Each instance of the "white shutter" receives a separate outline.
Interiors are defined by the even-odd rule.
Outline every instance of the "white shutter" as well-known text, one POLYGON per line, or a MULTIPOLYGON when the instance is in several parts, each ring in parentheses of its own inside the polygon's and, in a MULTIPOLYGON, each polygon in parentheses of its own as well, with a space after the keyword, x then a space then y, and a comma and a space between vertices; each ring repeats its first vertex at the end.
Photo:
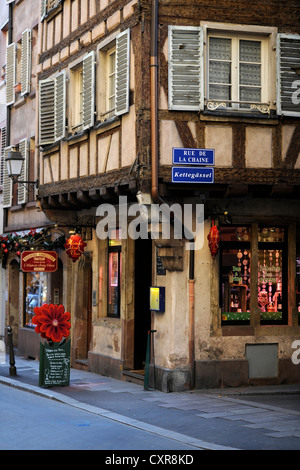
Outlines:
POLYGON ((65 137, 66 121, 66 78, 65 71, 63 71, 57 75, 55 79, 55 141, 59 140, 65 137))
MULTIPOLYGON (((20 181, 27 181, 28 179, 28 139, 24 139, 19 142, 19 150, 23 156, 24 160, 20 177, 20 181)), ((27 200, 27 191, 25 186, 20 183, 19 185, 18 183, 18 204, 23 204, 28 201, 27 200)))
POLYGON ((116 39, 116 83, 115 112, 116 115, 121 115, 129 111, 129 88, 130 66, 130 29, 128 29, 118 35, 116 39))
POLYGON ((21 96, 27 95, 30 91, 31 79, 31 31, 27 28, 22 34, 22 39, 21 62, 21 96))
POLYGON ((4 150, 6 146, 6 127, 2 127, 1 130, 1 167, 0 180, 0 184, 3 185, 3 179, 4 165, 6 164, 4 158, 4 150))
POLYGON ((300 78, 293 68, 300 67, 300 35, 294 35, 278 34, 276 51, 277 55, 277 110, 278 114, 290 116, 300 116, 300 78))
POLYGON ((6 53, 6 104, 7 106, 12 105, 15 101, 15 95, 14 88, 15 84, 16 64, 15 43, 11 43, 11 44, 7 46, 6 53))
POLYGON ((94 124, 95 110, 95 55, 94 50, 84 57, 83 64, 83 78, 82 101, 82 119, 83 129, 91 128, 94 124))
POLYGON ((8 155, 12 148, 13 147, 6 147, 4 150, 4 157, 3 178, 3 208, 6 208, 11 207, 12 203, 12 180, 8 175, 7 169, 7 165, 5 161, 5 159, 8 155))
POLYGON ((54 143, 55 139, 55 80, 51 79, 47 79, 39 82, 39 145, 45 145, 54 143))
POLYGON ((204 104, 203 95, 204 97, 203 50, 203 29, 199 27, 193 27, 169 26, 169 48, 168 79, 169 109, 174 110, 198 110, 203 109, 204 104))
POLYGON ((47 12, 47 0, 41 0, 41 20, 42 22, 45 17, 47 12))

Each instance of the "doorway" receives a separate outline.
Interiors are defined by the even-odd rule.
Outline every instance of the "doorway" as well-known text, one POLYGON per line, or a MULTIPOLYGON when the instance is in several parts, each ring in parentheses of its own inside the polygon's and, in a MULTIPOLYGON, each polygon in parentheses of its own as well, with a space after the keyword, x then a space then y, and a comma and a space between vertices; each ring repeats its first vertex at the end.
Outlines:
POLYGON ((134 370, 141 371, 145 368, 145 363, 148 331, 151 329, 151 315, 149 301, 149 287, 151 286, 152 278, 152 239, 137 239, 135 242, 135 305, 134 328, 134 370))
POLYGON ((75 308, 74 345, 76 349, 76 355, 75 359, 86 361, 88 357, 88 351, 90 350, 92 319, 92 259, 87 255, 82 256, 78 264, 78 269, 76 287, 75 308))

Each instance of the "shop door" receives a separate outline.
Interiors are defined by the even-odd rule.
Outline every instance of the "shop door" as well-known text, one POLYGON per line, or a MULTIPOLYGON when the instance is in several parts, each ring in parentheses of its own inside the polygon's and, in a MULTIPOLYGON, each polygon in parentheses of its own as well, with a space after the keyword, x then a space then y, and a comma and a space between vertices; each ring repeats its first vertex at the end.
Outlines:
POLYGON ((84 256, 79 262, 76 289, 75 318, 75 324, 74 341, 76 349, 76 359, 80 359, 82 360, 87 359, 90 348, 91 334, 92 295, 92 270, 91 259, 84 256))
POLYGON ((152 239, 145 240, 139 239, 135 243, 135 309, 134 332, 134 366, 135 370, 143 370, 145 365, 147 338, 148 331, 151 327, 151 313, 149 307, 149 287, 151 286, 152 274, 152 239))

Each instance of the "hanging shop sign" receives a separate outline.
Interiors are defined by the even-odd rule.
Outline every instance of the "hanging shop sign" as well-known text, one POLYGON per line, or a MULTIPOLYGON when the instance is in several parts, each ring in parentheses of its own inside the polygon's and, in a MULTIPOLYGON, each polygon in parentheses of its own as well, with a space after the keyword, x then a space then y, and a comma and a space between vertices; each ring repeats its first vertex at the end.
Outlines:
POLYGON ((35 251, 29 250, 31 251, 23 251, 21 254, 21 270, 24 272, 55 272, 58 267, 58 257, 57 252, 53 251, 45 251, 41 250, 39 251, 35 251))
POLYGON ((183 183, 214 183, 214 168, 188 167, 172 167, 172 182, 174 183, 178 182, 183 183))
POLYGON ((67 255, 71 258, 73 262, 76 262, 83 253, 86 246, 86 244, 79 235, 75 234, 76 235, 71 235, 71 237, 70 238, 66 240, 66 242, 64 246, 66 250, 67 255))
POLYGON ((214 166, 215 162, 215 149, 207 149, 185 148, 172 148, 172 164, 189 165, 199 165, 214 166))

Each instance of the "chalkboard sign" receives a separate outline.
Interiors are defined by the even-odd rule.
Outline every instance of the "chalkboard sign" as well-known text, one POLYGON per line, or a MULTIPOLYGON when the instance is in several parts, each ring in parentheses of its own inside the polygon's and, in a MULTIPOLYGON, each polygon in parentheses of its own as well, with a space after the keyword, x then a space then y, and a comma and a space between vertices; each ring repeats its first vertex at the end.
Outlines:
POLYGON ((65 386, 69 385, 70 373, 70 347, 71 341, 69 340, 61 343, 57 343, 53 345, 45 344, 40 343, 40 358, 39 381, 39 386, 49 387, 58 386, 65 386))

